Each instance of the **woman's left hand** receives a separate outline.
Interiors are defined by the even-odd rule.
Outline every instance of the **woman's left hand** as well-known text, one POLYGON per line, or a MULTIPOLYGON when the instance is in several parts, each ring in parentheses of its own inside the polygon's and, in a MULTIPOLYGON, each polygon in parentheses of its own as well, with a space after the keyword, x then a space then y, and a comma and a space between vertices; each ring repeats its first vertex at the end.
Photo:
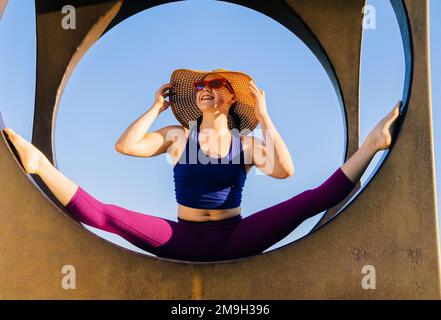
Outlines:
POLYGON ((253 80, 250 81, 250 86, 251 92, 255 98, 256 100, 256 106, 255 113, 256 117, 259 121, 260 122, 263 117, 268 115, 266 104, 265 92, 257 87, 253 80))

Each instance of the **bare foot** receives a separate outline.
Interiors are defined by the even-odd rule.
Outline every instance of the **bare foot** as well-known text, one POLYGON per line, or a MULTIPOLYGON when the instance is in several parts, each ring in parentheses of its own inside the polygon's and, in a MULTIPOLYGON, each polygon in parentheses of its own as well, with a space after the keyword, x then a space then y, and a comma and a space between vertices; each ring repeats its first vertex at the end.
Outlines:
POLYGON ((6 127, 5 131, 7 134, 9 139, 13 144, 19 154, 20 160, 26 172, 34 174, 37 173, 40 168, 43 161, 47 160, 44 154, 29 142, 22 137, 11 129, 6 127))
POLYGON ((384 150, 389 148, 391 144, 394 131, 396 127, 396 120, 399 115, 399 109, 401 105, 402 101, 399 101, 394 107, 388 115, 381 120, 369 134, 367 137, 376 149, 377 150, 384 150))

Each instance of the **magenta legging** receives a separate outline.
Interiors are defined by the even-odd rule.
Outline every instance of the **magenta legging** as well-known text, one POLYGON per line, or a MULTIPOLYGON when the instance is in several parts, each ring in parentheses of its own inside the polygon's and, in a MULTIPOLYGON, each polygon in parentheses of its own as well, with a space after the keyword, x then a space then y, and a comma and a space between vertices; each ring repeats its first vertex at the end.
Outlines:
POLYGON ((119 235, 136 246, 159 257, 179 260, 204 262, 225 260, 250 256, 260 253, 285 237, 304 221, 317 214, 338 204, 349 195, 355 184, 338 168, 325 182, 316 188, 307 190, 287 200, 252 214, 244 218, 240 215, 220 221, 198 222, 189 221, 178 218, 178 222, 143 213, 139 213, 116 205, 103 203, 93 197, 80 187, 65 207, 73 217, 83 223, 119 235))

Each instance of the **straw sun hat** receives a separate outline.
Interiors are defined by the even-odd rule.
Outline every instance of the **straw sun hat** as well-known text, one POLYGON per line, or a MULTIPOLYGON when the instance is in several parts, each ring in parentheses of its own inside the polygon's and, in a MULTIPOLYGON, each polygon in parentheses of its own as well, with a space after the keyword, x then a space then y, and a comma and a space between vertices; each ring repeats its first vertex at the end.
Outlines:
POLYGON ((172 111, 179 122, 187 128, 203 114, 196 105, 196 93, 192 82, 202 80, 206 75, 214 73, 223 77, 230 83, 236 95, 236 101, 230 108, 228 116, 228 123, 229 129, 237 128, 241 134, 246 135, 255 129, 258 123, 255 113, 256 102, 249 86, 252 78, 246 74, 240 72, 230 71, 223 69, 217 69, 210 71, 202 71, 186 69, 177 69, 172 73, 170 82, 173 86, 170 92, 170 99, 173 103, 171 107, 172 111))

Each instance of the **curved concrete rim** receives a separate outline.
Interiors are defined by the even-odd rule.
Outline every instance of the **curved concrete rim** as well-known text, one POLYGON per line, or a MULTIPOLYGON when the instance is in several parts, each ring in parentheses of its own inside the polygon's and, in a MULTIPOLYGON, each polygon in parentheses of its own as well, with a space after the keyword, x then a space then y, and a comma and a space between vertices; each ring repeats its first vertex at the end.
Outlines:
MULTIPOLYGON (((256 10, 265 15, 272 18, 286 27, 302 41, 307 46, 320 62, 328 75, 336 93, 342 112, 344 123, 345 134, 344 153, 344 159, 347 159, 348 141, 347 137, 348 133, 346 110, 343 92, 334 67, 323 47, 313 32, 294 10, 287 6, 285 2, 282 2, 283 9, 286 9, 290 16, 290 24, 282 18, 275 18, 268 16, 266 12, 260 8, 252 6, 248 7, 249 9, 256 10)), ((61 90, 57 91, 56 102, 54 108, 54 116, 51 125, 51 141, 46 143, 52 145, 52 158, 56 167, 56 156, 53 136, 56 120, 56 115, 62 95, 71 75, 74 71, 76 66, 84 56, 99 40, 102 36, 113 28, 136 14, 163 4, 175 2, 179 0, 166 0, 143 9, 142 5, 137 7, 135 11, 128 13, 121 17, 115 11, 111 16, 107 24, 100 25, 102 35, 93 41, 89 40, 87 46, 72 59, 67 68, 70 72, 63 77, 61 90)), ((308 237, 312 233, 324 226, 333 220, 355 201, 378 171, 382 166, 388 155, 392 151, 394 143, 393 143, 389 152, 386 152, 373 172, 372 172, 363 188, 353 197, 351 197, 348 203, 336 213, 327 219, 328 209, 324 212, 319 220, 311 229, 307 234, 292 241, 273 250, 256 255, 244 258, 206 262, 191 261, 170 259, 159 257, 151 254, 141 253, 128 249, 106 239, 99 237, 101 239, 115 246, 144 256, 150 258, 181 263, 210 264, 234 262, 239 261, 264 254, 293 244, 308 237)), ((409 23, 406 8, 403 0, 390 0, 395 12, 400 27, 406 59, 405 88, 403 95, 403 105, 400 112, 404 118, 404 113, 408 105, 408 99, 412 82, 413 60, 412 42, 409 23)), ((34 180, 35 175, 27 175, 38 190, 46 195, 52 204, 60 210, 66 213, 66 209, 64 208, 47 193, 48 189, 41 189, 37 187, 42 184, 34 180)), ((227 0, 220 0, 236 4, 243 1, 227 0)), ((86 232, 96 235, 88 229, 83 227, 86 232)), ((3 122, 0 109, 0 124, 4 123, 3 122)), ((121 8, 121 4, 117 4, 118 9, 121 8)), ((398 138, 398 129, 396 136, 398 138)), ((4 129, 4 125, 0 128, 4 129)))
MULTIPOLYGON (((89 232, 52 201, 48 193, 35 191, 45 186, 35 178, 29 179, 3 136, 0 140, 0 209, 2 258, 0 262, 0 289, 0 299, 228 299, 441 299, 440 256, 431 110, 429 7, 427 0, 403 0, 409 21, 414 64, 409 88, 409 107, 393 150, 375 176, 352 203, 331 223, 308 235, 308 241, 298 241, 264 254, 226 262, 200 263, 154 259, 120 247, 89 232), (59 285, 62 279, 61 266, 72 265, 78 270, 78 285, 76 290, 65 290, 59 285), (373 266, 378 274, 376 290, 366 290, 361 286, 365 265, 373 266)), ((66 78, 66 69, 94 44, 113 21, 124 18, 138 6, 149 6, 165 2, 146 0, 91 0, 85 5, 85 0, 36 0, 38 36, 36 114, 47 116, 48 122, 37 118, 34 124, 35 145, 52 159, 50 139, 55 104, 66 78), (75 5, 82 18, 77 30, 67 33, 59 29, 60 13, 58 5, 75 5)), ((255 1, 247 0, 234 2, 260 9, 272 16, 289 19, 286 10, 277 11, 287 6, 297 13, 314 34, 332 62, 340 84, 347 113, 349 155, 358 147, 358 100, 361 39, 361 10, 365 0, 317 0, 255 1)))

